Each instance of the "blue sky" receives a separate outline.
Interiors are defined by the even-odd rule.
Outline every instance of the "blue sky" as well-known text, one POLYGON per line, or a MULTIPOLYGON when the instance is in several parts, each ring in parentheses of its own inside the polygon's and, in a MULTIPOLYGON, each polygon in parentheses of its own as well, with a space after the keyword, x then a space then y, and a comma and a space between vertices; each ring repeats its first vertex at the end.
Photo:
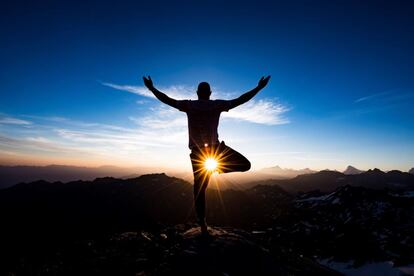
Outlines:
POLYGON ((243 3, 223 1, 149 1, 141 3, 134 1, 48 1, 26 3, 14 1, 2 6, 0 20, 0 162, 4 164, 65 164, 94 166, 106 164, 124 166, 157 166, 189 169, 185 114, 162 105, 148 95, 142 86, 141 75, 151 75, 158 88, 178 98, 195 98, 194 89, 200 81, 208 81, 213 87, 213 98, 229 99, 253 88, 262 75, 272 75, 269 85, 255 97, 253 102, 224 114, 219 130, 220 138, 249 158, 255 169, 277 165, 284 167, 343 170, 348 163, 363 169, 374 168, 407 170, 414 166, 414 129, 413 124, 414 74, 414 5, 408 1, 252 1, 243 3))

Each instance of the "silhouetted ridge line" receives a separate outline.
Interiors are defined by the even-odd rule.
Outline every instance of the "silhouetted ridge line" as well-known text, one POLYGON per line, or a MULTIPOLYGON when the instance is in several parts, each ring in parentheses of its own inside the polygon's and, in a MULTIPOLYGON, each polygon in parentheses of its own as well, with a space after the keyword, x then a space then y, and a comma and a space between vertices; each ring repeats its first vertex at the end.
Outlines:
MULTIPOLYGON (((414 242, 410 229, 414 218, 413 175, 396 171, 386 173, 374 170, 358 175, 347 175, 337 172, 325 171, 288 180, 279 180, 277 185, 262 185, 258 185, 246 190, 228 190, 219 192, 213 189, 207 190, 208 218, 218 231, 224 227, 231 227, 229 231, 236 233, 238 227, 254 234, 272 252, 288 252, 313 258, 339 258, 344 261, 351 260, 360 263, 371 261, 392 261, 396 263, 414 263, 414 257, 406 252, 414 252, 414 242)), ((171 225, 194 222, 192 185, 186 181, 160 173, 129 179, 120 179, 109 177, 98 178, 93 181, 76 181, 65 183, 40 181, 20 184, 0 191, 0 214, 2 221, 0 240, 5 256, 0 256, 5 260, 12 258, 19 259, 30 248, 55 251, 54 246, 88 240, 106 240, 102 248, 110 246, 107 239, 117 233, 136 232, 140 237, 142 232, 153 241, 158 239, 158 234, 164 233, 169 237, 174 230, 171 225)), ((179 242, 172 239, 171 243, 179 242)))

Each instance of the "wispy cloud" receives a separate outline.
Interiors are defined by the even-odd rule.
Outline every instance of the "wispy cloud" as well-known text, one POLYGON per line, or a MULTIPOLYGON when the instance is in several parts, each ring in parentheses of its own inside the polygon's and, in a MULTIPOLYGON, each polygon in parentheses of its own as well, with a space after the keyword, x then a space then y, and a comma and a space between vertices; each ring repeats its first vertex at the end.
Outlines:
POLYGON ((148 102, 145 100, 137 100, 136 103, 142 105, 142 104, 146 104, 148 102))
POLYGON ((162 166, 168 166, 168 162, 175 159, 171 156, 176 156, 177 152, 185 150, 188 139, 185 127, 174 128, 174 127, 160 129, 155 127, 145 115, 144 120, 140 120, 129 127, 89 122, 78 121, 60 117, 42 117, 29 115, 32 119, 32 128, 28 131, 24 125, 14 125, 13 128, 0 124, 0 152, 35 160, 63 160, 58 162, 66 162, 78 164, 106 164, 151 165, 158 164, 162 166), (167 160, 160 160, 163 155, 167 160))
POLYGON ((178 142, 179 144, 182 139, 174 139, 173 132, 183 135, 182 131, 186 130, 186 122, 185 115, 168 107, 162 106, 158 108, 153 108, 150 114, 139 117, 130 116, 129 119, 133 123, 133 127, 129 127, 107 124, 74 120, 67 118, 53 116, 49 117, 37 116, 26 116, 36 120, 36 128, 38 131, 49 132, 63 139, 77 143, 88 143, 91 147, 103 145, 108 146, 115 146, 121 148, 125 145, 133 146, 171 147, 178 142), (176 117, 170 116, 175 114, 176 117))
MULTIPOLYGON (((13 116, 0 113, 0 151, 21 156, 31 156, 33 160, 40 158, 44 160, 51 158, 66 158, 74 163, 95 162, 92 160, 101 160, 100 164, 120 160, 129 164, 156 164, 160 166, 177 166, 181 162, 181 167, 191 164, 184 158, 178 160, 176 157, 183 154, 187 147, 188 139, 188 131, 186 114, 161 103, 146 106, 154 97, 145 87, 102 83, 106 86, 138 95, 145 98, 138 98, 136 103, 141 105, 139 114, 132 114, 128 117, 129 121, 124 121, 121 125, 87 121, 81 121, 59 116, 41 116, 35 115, 13 116)), ((223 114, 224 120, 235 120, 266 125, 284 124, 290 122, 284 116, 289 109, 273 99, 261 99, 252 101, 223 114)), ((177 85, 159 88, 164 92, 175 99, 196 99, 195 87, 177 85)), ((226 93, 214 88, 214 98, 224 98, 237 97, 238 93, 226 93)))
POLYGON ((414 96, 414 93, 406 91, 404 91, 400 89, 392 89, 394 90, 390 90, 365 96, 355 100, 354 102, 357 103, 364 102, 377 101, 381 100, 382 101, 391 102, 400 101, 414 96))
MULTIPOLYGON (((272 99, 265 99, 255 100, 253 99, 247 103, 228 112, 223 114, 224 118, 240 120, 259 124, 272 125, 286 124, 290 122, 284 115, 290 108, 272 99)), ((195 88, 193 87, 182 85, 174 85, 167 87, 161 87, 160 90, 173 98, 181 100, 184 99, 195 99, 196 97, 195 88)), ((110 83, 101 83, 104 85, 119 90, 125 91, 147 97, 154 98, 153 94, 144 86, 121 85, 110 83)), ((233 95, 235 96, 242 93, 228 93, 214 90, 213 95, 216 98, 224 98, 233 95)), ((174 113, 169 115, 172 116, 172 120, 175 121, 174 113)), ((165 123, 165 119, 163 121, 157 123, 165 123)))
POLYGON ((154 98, 154 95, 144 87, 127 85, 121 85, 110 83, 104 82, 100 83, 105 86, 107 86, 113 88, 117 90, 125 91, 136 94, 146 97, 154 98))
POLYGON ((0 114, 0 124, 4 124, 19 125, 31 125, 31 122, 29 121, 16 118, 7 116, 4 116, 0 114))
POLYGON ((288 119, 284 117, 284 113, 289 112, 289 108, 281 104, 277 103, 267 100, 251 100, 251 101, 228 112, 223 114, 223 118, 229 118, 251 122, 260 124, 271 125, 277 125, 290 123, 288 119))
POLYGON ((377 99, 388 95, 391 94, 391 91, 383 91, 385 92, 377 93, 373 94, 362 97, 355 100, 354 102, 357 103, 368 101, 375 99, 377 99))
MULTIPOLYGON (((170 97, 181 100, 184 99, 190 99, 195 97, 196 93, 194 92, 196 88, 192 87, 183 85, 175 85, 167 87, 160 87, 159 89, 169 95, 170 97)), ((150 98, 155 98, 152 92, 151 92, 144 86, 122 85, 111 83, 106 82, 102 82, 101 84, 115 89, 132 93, 142 96, 150 98)))
POLYGON ((89 152, 84 151, 77 147, 71 147, 50 139, 43 137, 33 137, 17 138, 2 136, 0 136, 0 147, 7 149, 9 153, 26 152, 40 151, 43 152, 63 154, 75 154, 73 153, 81 154, 85 154, 89 152))
POLYGON ((347 109, 340 110, 336 110, 329 119, 342 119, 352 117, 356 117, 368 114, 378 113, 383 113, 387 112, 391 110, 406 110, 407 108, 411 108, 410 104, 414 96, 414 92, 401 89, 393 89, 386 91, 365 96, 354 100, 353 104, 347 109))

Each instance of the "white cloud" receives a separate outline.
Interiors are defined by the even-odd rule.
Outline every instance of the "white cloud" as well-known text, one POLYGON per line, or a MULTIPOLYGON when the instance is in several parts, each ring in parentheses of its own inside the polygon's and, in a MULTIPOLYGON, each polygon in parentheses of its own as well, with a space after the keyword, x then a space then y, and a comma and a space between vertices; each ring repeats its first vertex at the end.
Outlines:
POLYGON ((144 100, 137 100, 136 103, 141 105, 144 104, 148 103, 148 101, 144 100))
POLYGON ((223 118, 229 118, 251 122, 260 124, 271 125, 275 125, 286 124, 290 121, 282 115, 289 110, 289 108, 281 104, 268 100, 250 100, 249 102, 234 109, 229 111, 228 113, 223 113, 223 118))
POLYGON ((128 118, 139 126, 145 129, 152 129, 156 130, 163 129, 185 129, 187 126, 187 120, 185 114, 165 105, 160 105, 159 107, 153 108, 151 114, 146 116, 140 117, 136 117, 132 116, 128 118))
POLYGON ((12 117, 6 117, 8 116, 1 117, 1 114, 0 117, 0 124, 4 124, 21 125, 30 125, 31 123, 32 122, 28 121, 12 117))
POLYGON ((66 140, 78 143, 86 144, 92 147, 113 147, 115 151, 124 148, 124 146, 129 146, 130 149, 132 145, 137 149, 148 146, 153 147, 171 147, 172 145, 165 143, 165 139, 156 135, 152 135, 148 132, 142 131, 136 131, 136 133, 132 133, 115 131, 108 132, 98 128, 92 131, 90 130, 58 129, 55 129, 55 132, 62 138, 66 140))
POLYGON ((125 85, 121 85, 110 83, 103 82, 102 85, 110 87, 115 89, 129 92, 143 96, 148 97, 154 98, 154 96, 147 88, 139 86, 125 85))
POLYGON ((390 91, 386 91, 384 92, 373 94, 356 99, 354 102, 357 103, 365 101, 367 101, 380 97, 390 94, 390 91))
POLYGON ((63 154, 84 154, 88 152, 78 147, 72 147, 59 142, 54 140, 43 137, 33 137, 19 138, 15 138, 4 136, 0 136, 0 147, 7 150, 11 153, 22 152, 29 152, 36 151, 49 152, 63 154))
MULTIPOLYGON (((194 98, 196 94, 195 92, 195 88, 189 86, 181 85, 174 85, 167 87, 160 87, 159 90, 165 93, 169 96, 173 98, 181 100, 184 99, 189 99, 194 98)), ((144 86, 122 85, 104 82, 101 84, 115 89, 132 93, 142 96, 150 98, 156 98, 150 90, 144 86)))
POLYGON ((22 153, 36 157, 34 158, 57 156, 83 159, 87 158, 97 160, 104 158, 107 160, 115 160, 120 158, 134 162, 141 162, 156 152, 177 148, 184 149, 187 141, 185 129, 171 133, 171 129, 159 129, 149 128, 150 122, 144 121, 147 126, 124 127, 98 123, 77 121, 66 118, 58 117, 45 117, 27 116, 33 119, 31 132, 29 132, 22 128, 14 128, 3 133, 0 137, 0 151, 16 154, 22 153), (181 143, 180 147, 176 146, 181 143))
MULTIPOLYGON (((132 124, 114 125, 101 123, 80 121, 62 117, 54 116, 45 117, 41 116, 25 115, 25 120, 19 119, 12 116, 0 114, 0 129, 7 129, 0 138, 0 151, 12 154, 26 154, 38 158, 60 157, 69 159, 86 161, 101 160, 116 160, 130 164, 146 164, 172 166, 189 166, 190 164, 183 153, 187 150, 188 136, 188 131, 186 114, 161 103, 148 107, 147 111, 142 110, 153 97, 152 93, 142 86, 119 85, 110 83, 103 83, 103 85, 116 89, 140 95, 145 98, 137 99, 142 106, 138 115, 132 115, 128 118, 132 124), (12 128, 6 124, 13 124, 12 128)), ((222 115, 228 120, 237 120, 267 125, 283 124, 289 121, 282 116, 289 109, 271 99, 253 100, 222 115)), ((179 85, 161 88, 161 91, 176 99, 196 99, 195 87, 179 85)), ((226 98, 240 96, 235 93, 225 93, 214 88, 214 98, 226 98)))

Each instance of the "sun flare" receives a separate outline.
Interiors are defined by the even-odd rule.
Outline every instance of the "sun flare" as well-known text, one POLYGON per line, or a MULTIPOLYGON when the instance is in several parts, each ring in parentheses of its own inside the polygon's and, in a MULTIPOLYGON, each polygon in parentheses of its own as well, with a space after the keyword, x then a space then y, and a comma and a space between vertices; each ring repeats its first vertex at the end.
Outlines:
POLYGON ((205 165, 205 168, 209 171, 214 171, 217 167, 218 163, 215 159, 210 157, 211 158, 207 158, 204 165, 205 165))

